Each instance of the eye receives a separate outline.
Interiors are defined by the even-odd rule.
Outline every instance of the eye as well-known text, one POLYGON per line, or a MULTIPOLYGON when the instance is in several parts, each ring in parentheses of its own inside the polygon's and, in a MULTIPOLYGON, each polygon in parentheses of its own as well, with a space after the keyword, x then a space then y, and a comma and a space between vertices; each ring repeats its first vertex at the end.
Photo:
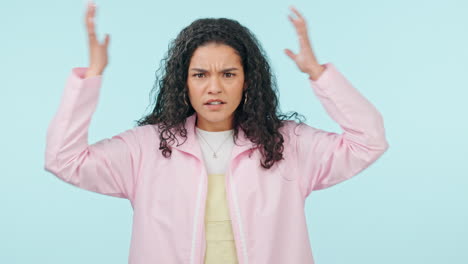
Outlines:
POLYGON ((197 73, 192 75, 198 78, 199 77, 204 77, 199 75, 204 75, 204 73, 197 73))
POLYGON ((228 78, 235 76, 235 74, 227 72, 228 73, 224 73, 229 76, 226 77, 230 77, 228 78))

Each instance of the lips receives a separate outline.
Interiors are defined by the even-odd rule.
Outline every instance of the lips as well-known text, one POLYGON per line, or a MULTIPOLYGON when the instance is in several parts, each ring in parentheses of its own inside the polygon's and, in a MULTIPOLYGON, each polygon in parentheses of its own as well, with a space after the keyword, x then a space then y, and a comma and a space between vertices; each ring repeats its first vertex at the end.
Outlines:
POLYGON ((212 102, 221 102, 223 104, 227 103, 226 102, 220 99, 210 99, 204 103, 206 105, 212 102))

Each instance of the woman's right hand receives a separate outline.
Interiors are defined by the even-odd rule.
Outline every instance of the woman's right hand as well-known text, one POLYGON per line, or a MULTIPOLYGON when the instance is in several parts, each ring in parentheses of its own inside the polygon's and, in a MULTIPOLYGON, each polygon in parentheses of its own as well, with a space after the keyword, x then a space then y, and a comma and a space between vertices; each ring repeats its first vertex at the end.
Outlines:
POLYGON ((109 34, 106 34, 105 39, 103 44, 99 43, 96 36, 94 20, 96 9, 96 4, 91 0, 88 1, 86 14, 85 18, 85 22, 87 30, 89 45, 89 56, 90 64, 84 78, 100 75, 104 72, 105 67, 107 66, 108 60, 107 50, 110 38, 109 34))

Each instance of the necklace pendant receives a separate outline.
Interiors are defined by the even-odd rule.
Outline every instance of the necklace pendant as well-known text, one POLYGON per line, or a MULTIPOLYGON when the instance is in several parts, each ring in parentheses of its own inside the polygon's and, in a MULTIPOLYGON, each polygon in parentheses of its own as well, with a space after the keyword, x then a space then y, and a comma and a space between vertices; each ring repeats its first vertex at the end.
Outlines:
POLYGON ((216 153, 213 153, 213 158, 217 158, 217 157, 216 153))

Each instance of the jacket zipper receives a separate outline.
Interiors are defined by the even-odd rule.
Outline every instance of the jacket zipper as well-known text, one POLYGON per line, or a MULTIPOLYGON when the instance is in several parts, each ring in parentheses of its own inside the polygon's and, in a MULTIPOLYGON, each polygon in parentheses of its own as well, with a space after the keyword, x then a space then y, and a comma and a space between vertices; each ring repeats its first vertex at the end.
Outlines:
MULTIPOLYGON (((235 217, 237 218, 238 224, 241 248, 236 251, 239 260, 243 259, 243 264, 248 264, 247 250, 246 246, 245 239, 239 206, 236 193, 234 189, 235 184, 230 182, 231 172, 231 166, 230 164, 226 174, 226 188, 230 187, 229 188, 230 192, 229 199, 234 203, 234 207, 235 217)), ((197 240, 198 222, 200 215, 203 190, 203 183, 206 177, 201 177, 198 186, 198 190, 196 208, 193 224, 192 243, 191 248, 190 259, 189 264, 195 264, 196 242, 197 240)), ((203 262, 204 256, 206 253, 206 247, 202 246, 203 248, 201 256, 201 262, 203 262)), ((206 169, 202 161, 202 175, 207 175, 206 169)), ((206 203, 206 194, 205 196, 205 205, 206 203)), ((227 205, 230 206, 230 204, 227 205)))
POLYGON ((203 166, 202 172, 203 170, 202 177, 200 177, 200 178, 198 186, 198 191, 197 198, 196 207, 193 224, 192 243, 191 248, 190 259, 189 264, 194 264, 195 260, 196 246, 198 227, 198 222, 202 199, 201 200, 202 195, 204 178, 203 175, 207 174, 206 173, 206 170, 203 166))
POLYGON ((230 200, 233 202, 234 206, 235 217, 237 218, 239 234, 239 239, 241 247, 241 248, 237 249, 237 255, 239 260, 243 259, 242 263, 244 264, 248 264, 247 251, 243 229, 243 228, 239 206, 237 198, 237 194, 235 191, 235 186, 234 182, 231 182, 231 167, 229 167, 228 172, 226 176, 226 183, 227 181, 226 187, 229 187, 230 191, 230 200))

